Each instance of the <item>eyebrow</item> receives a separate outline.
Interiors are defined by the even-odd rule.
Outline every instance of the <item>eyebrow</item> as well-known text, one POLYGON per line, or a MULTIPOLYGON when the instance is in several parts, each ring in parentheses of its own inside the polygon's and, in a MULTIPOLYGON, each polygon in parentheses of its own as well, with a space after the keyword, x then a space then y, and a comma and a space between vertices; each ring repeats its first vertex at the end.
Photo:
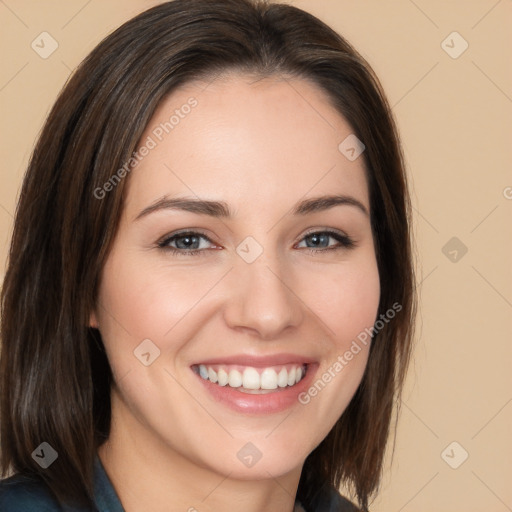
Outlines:
MULTIPOLYGON (((220 218, 230 219, 234 216, 227 203, 220 201, 203 200, 194 198, 171 198, 165 196, 142 210, 133 221, 136 221, 152 213, 163 210, 178 210, 220 218)), ((364 204, 354 197, 345 195, 327 195, 306 199, 301 201, 294 206, 291 213, 294 215, 305 215, 316 212, 324 211, 342 205, 355 207, 367 216, 369 216, 368 211, 364 204)))

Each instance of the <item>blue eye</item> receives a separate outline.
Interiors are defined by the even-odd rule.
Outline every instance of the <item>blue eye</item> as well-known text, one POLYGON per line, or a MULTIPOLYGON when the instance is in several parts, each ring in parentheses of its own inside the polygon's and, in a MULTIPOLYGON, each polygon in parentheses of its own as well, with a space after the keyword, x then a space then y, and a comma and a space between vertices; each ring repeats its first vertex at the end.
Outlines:
POLYGON ((347 236, 333 231, 317 231, 306 235, 303 239, 306 243, 306 248, 310 249, 311 252, 322 252, 326 250, 334 250, 342 248, 351 248, 355 246, 354 240, 347 236), (329 245, 329 239, 335 239, 338 243, 337 245, 329 245))
MULTIPOLYGON (((171 252, 172 254, 189 256, 205 254, 205 250, 209 248, 208 244, 214 245, 212 241, 205 235, 196 231, 188 231, 175 234, 158 242, 158 247, 163 250, 171 252), (206 241, 206 246, 201 242, 206 241)), ((355 247, 355 241, 348 236, 334 231, 316 231, 308 234, 299 242, 299 246, 304 240, 306 243, 305 249, 312 253, 324 252, 329 250, 349 249, 355 247), (334 245, 329 244, 332 238, 338 243, 334 245)))
POLYGON ((176 254, 193 255, 204 251, 207 247, 201 247, 201 241, 205 240, 212 243, 208 237, 198 232, 180 232, 182 233, 175 234, 165 239, 157 245, 162 249, 176 254), (174 246, 169 245, 174 243, 174 246))

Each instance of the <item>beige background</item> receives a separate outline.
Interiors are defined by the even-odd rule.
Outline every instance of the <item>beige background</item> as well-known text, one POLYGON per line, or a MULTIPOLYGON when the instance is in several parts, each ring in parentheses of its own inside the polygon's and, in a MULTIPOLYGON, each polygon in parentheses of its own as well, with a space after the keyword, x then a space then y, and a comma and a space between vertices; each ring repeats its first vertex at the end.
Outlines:
MULTIPOLYGON (((372 509, 379 512, 484 511, 503 512, 512 510, 512 388, 511 383, 512 233, 510 222, 512 208, 511 139, 512 103, 512 0, 391 1, 297 0, 289 2, 322 18, 350 40, 371 63, 383 83, 399 125, 411 178, 418 260, 418 278, 421 300, 415 359, 407 382, 393 463, 388 462, 382 489, 372 509), (455 30, 463 39, 451 35, 443 46, 451 52, 460 52, 466 40, 469 48, 457 58, 450 57, 440 44, 455 30), (449 467, 460 463, 466 451, 470 457, 456 469, 449 467), (459 239, 443 249, 452 237, 459 239), (462 257, 461 244, 468 248, 462 257)), ((18 191, 30 151, 50 107, 73 67, 110 31, 135 14, 160 2, 136 0, 123 1, 77 0, 64 1, 0 0, 1 45, 0 94, 1 120, 0 269, 3 273, 18 191), (51 56, 44 60, 30 46, 42 31, 48 31, 60 46, 51 56)))

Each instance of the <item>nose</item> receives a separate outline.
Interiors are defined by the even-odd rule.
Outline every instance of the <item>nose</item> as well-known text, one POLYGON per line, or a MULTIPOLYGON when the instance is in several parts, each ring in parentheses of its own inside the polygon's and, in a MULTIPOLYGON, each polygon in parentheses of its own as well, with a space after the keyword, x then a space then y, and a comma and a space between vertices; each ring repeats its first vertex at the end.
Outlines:
POLYGON ((298 294, 297 283, 293 278, 292 272, 284 270, 283 265, 275 260, 271 261, 267 258, 261 257, 249 264, 239 259, 234 270, 230 273, 229 294, 225 309, 224 318, 229 327, 238 331, 246 331, 265 340, 277 339, 285 330, 289 330, 300 325, 304 317, 304 305, 298 294))

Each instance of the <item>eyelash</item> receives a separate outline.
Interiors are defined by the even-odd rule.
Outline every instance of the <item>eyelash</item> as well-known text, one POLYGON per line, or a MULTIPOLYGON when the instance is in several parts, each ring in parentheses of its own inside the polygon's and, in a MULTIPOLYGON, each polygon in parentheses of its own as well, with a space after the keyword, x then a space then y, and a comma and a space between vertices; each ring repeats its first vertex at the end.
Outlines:
MULTIPOLYGON (((190 250, 173 248, 168 246, 168 244, 180 238, 190 236, 198 236, 207 240, 208 242, 213 243, 205 234, 197 231, 184 231, 165 238, 157 244, 158 248, 166 252, 170 252, 172 254, 182 256, 192 256, 204 253, 205 249, 194 249, 190 250)), ((356 248, 356 242, 349 236, 330 230, 320 230, 318 231, 312 231, 305 234, 299 243, 305 239, 313 235, 327 235, 335 239, 340 245, 320 249, 310 248, 303 248, 313 254, 335 250, 356 248)))

